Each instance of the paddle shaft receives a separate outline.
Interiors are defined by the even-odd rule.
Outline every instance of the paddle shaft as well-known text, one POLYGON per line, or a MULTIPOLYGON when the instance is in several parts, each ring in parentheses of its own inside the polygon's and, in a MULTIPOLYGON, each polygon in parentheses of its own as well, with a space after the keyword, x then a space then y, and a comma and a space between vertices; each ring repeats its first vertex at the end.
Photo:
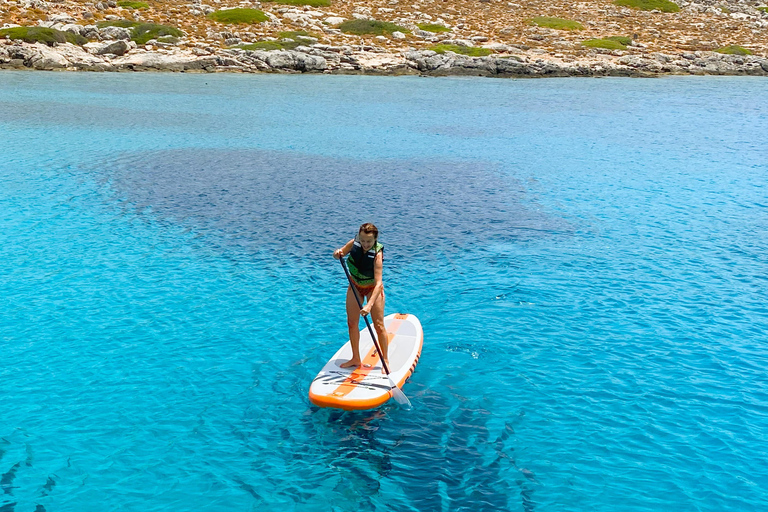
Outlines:
MULTIPOLYGON (((384 360, 383 354, 380 347, 372 327, 366 314, 363 317, 377 351, 379 355, 384 369, 387 375, 389 375, 390 371, 387 364, 384 360)), ((349 282, 351 289, 359 307, 361 310, 363 308, 362 301, 358 296, 357 291, 346 265, 343 256, 339 258, 342 267, 349 282)))

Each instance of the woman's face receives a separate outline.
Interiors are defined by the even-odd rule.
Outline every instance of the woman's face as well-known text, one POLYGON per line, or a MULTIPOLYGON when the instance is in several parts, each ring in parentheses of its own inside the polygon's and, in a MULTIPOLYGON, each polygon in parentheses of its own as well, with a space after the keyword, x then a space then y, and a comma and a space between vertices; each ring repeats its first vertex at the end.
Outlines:
POLYGON ((360 232, 358 237, 361 245, 364 251, 368 251, 375 245, 376 239, 372 233, 368 233, 360 232))

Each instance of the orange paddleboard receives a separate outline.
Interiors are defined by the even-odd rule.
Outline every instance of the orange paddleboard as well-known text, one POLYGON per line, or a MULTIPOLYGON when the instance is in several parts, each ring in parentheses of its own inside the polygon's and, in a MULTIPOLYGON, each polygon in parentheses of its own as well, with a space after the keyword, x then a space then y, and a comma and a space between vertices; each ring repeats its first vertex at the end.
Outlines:
MULTIPOLYGON (((312 403, 321 407, 332 407, 347 410, 361 410, 375 408, 387 402, 392 396, 390 380, 382 371, 381 362, 367 328, 360 331, 360 353, 363 360, 359 368, 341 368, 340 364, 351 359, 352 353, 349 341, 337 351, 312 382, 309 391, 309 398, 312 403)), ((414 370, 419 359, 423 343, 423 329, 417 317, 410 314, 391 314, 384 319, 389 339, 388 355, 391 380, 401 389, 414 370)))

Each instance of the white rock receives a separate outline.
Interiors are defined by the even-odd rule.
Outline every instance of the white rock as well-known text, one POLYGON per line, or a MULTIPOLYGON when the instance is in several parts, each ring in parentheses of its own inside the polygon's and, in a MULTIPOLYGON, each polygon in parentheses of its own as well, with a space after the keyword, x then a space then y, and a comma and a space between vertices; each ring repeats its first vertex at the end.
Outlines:
POLYGON ((398 31, 394 31, 393 33, 392 31, 392 38, 398 40, 404 40, 406 39, 406 35, 403 33, 398 31))
POLYGON ((325 19, 324 22, 329 25, 334 26, 340 25, 342 23, 347 20, 345 18, 332 16, 325 19))
POLYGON ((55 23, 75 23, 76 20, 67 14, 53 14, 48 17, 48 21, 55 23))
POLYGON ((65 24, 60 30, 71 33, 79 35, 82 35, 82 31, 84 30, 84 27, 80 25, 76 24, 65 24))
POLYGON ((31 66, 36 69, 50 69, 63 68, 69 66, 69 61, 59 52, 44 45, 39 44, 34 46, 36 46, 37 54, 30 59, 31 66))
POLYGON ((491 50, 501 52, 505 52, 509 51, 509 46, 505 44, 499 43, 489 43, 491 44, 487 44, 483 45, 483 47, 491 50))

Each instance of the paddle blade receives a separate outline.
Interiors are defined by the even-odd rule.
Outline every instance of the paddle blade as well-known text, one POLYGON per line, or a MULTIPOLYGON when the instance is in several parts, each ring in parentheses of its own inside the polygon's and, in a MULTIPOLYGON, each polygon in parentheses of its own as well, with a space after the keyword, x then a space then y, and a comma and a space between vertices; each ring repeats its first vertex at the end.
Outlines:
POLYGON ((398 404, 407 410, 411 410, 412 406, 409 400, 400 388, 399 388, 390 380, 392 386, 391 390, 393 397, 398 404))

